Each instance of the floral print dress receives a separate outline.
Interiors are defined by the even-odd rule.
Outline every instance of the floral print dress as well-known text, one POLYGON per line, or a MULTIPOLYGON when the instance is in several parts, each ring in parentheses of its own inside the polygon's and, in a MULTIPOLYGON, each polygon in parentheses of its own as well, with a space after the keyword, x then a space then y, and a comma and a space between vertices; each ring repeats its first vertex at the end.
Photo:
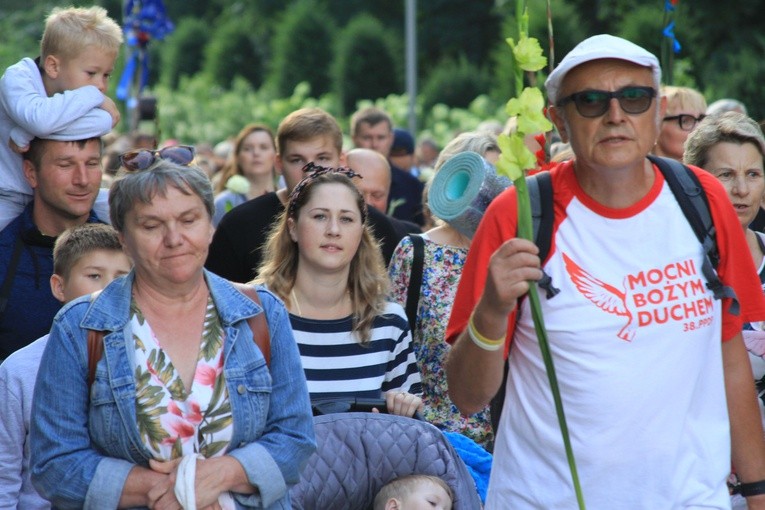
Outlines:
MULTIPOLYGON (((187 391, 176 369, 161 347, 149 324, 133 300, 131 304, 131 326, 135 350, 136 414, 140 437, 155 459, 166 461, 197 453, 207 458, 225 454, 233 433, 233 418, 223 373, 223 331, 215 305, 209 296, 205 317, 202 341, 200 345, 198 361, 191 389, 187 391)), ((235 507, 229 494, 222 494, 219 501, 225 509, 235 507)))
MULTIPOLYGON (((455 295, 468 250, 464 248, 437 244, 424 234, 424 254, 423 277, 416 317, 416 324, 413 328, 413 343, 422 379, 424 409, 423 418, 444 430, 461 433, 472 439, 483 446, 489 446, 493 439, 488 408, 471 416, 463 416, 449 398, 444 363, 450 346, 445 341, 445 333, 455 295)), ((396 248, 389 265, 389 275, 391 282, 391 299, 405 307, 410 277, 413 254, 413 248, 409 237, 404 237, 396 248)))

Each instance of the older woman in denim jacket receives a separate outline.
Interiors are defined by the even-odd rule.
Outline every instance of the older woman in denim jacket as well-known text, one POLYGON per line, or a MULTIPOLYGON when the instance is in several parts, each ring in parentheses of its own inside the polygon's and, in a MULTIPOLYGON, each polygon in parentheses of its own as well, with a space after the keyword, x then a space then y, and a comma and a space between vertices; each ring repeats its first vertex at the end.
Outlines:
POLYGON ((194 154, 181 147, 157 151, 141 151, 123 155, 123 166, 134 171, 115 183, 110 191, 110 216, 135 267, 128 276, 117 280, 98 295, 75 300, 56 316, 37 381, 32 414, 32 474, 34 486, 58 508, 290 508, 288 487, 297 482, 303 465, 315 448, 309 399, 299 355, 283 304, 266 290, 258 289, 261 307, 222 279, 202 269, 212 234, 213 197, 208 178, 197 168, 188 166, 194 154), (88 381, 88 330, 104 331, 103 350, 91 387, 88 381), (270 367, 246 319, 264 312, 270 334, 270 367))

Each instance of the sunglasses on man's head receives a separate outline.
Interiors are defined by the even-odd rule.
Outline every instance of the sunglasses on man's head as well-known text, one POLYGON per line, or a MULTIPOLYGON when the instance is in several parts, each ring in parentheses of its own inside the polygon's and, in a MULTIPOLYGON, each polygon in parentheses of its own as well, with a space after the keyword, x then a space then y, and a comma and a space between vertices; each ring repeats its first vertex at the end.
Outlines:
POLYGON ((616 91, 588 90, 574 93, 558 101, 555 106, 562 107, 569 103, 573 102, 578 113, 582 116, 588 118, 595 118, 603 115, 608 111, 612 97, 616 98, 622 110, 628 114, 641 114, 648 110, 653 99, 656 95, 656 91, 653 87, 639 86, 629 86, 616 91))
POLYGON ((119 156, 121 165, 128 171, 142 171, 147 169, 153 165, 158 159, 167 160, 177 164, 185 166, 190 164, 193 160, 195 155, 195 150, 193 146, 179 145, 156 150, 143 149, 130 151, 123 153, 119 156))
POLYGON ((698 116, 700 117, 695 117, 689 114, 680 114, 678 115, 663 117, 663 121, 674 121, 676 120, 679 126, 683 131, 687 131, 689 132, 693 130, 699 122, 701 122, 705 117, 704 113, 698 116))

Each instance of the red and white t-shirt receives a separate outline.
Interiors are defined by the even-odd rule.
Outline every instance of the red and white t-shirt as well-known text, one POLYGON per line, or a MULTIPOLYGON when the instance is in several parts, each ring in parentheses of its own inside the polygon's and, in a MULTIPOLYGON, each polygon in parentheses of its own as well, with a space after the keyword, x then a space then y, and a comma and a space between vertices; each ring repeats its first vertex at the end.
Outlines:
MULTIPOLYGON (((655 169, 655 184, 643 199, 627 209, 611 209, 598 204, 581 190, 570 162, 552 169, 555 217, 552 249, 544 268, 561 292, 548 301, 541 292, 543 313, 587 508, 627 509, 728 508, 729 499, 725 483, 730 467, 729 429, 722 368, 721 339, 730 339, 741 331, 742 322, 765 319, 765 302, 742 230, 724 189, 712 175, 694 168, 708 196, 721 257, 718 272, 721 280, 734 288, 742 309, 738 317, 727 312, 730 302, 714 300, 701 273, 703 250, 660 171, 655 169)), ((487 508, 576 508, 576 500, 549 385, 528 305, 525 299, 512 339, 509 375, 501 431, 496 441, 487 508)), ((506 240, 515 236, 516 198, 512 187, 492 202, 476 234, 461 279, 447 334, 451 340, 463 329, 483 289, 490 255, 506 240)))

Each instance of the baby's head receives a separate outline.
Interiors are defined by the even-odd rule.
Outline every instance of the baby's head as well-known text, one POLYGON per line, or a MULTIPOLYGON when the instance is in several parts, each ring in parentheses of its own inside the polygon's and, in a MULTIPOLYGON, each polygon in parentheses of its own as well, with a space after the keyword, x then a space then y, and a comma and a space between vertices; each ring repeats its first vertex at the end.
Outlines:
POLYGON ((381 488, 374 500, 374 510, 430 510, 434 509, 441 510, 451 510, 453 498, 451 489, 442 479, 435 476, 415 474, 397 478, 389 482, 381 488))
POLYGON ((86 7, 54 8, 47 18, 40 46, 40 64, 46 75, 46 90, 50 95, 88 85, 95 85, 104 94, 123 40, 122 29, 107 13, 104 8, 98 6, 86 7))

